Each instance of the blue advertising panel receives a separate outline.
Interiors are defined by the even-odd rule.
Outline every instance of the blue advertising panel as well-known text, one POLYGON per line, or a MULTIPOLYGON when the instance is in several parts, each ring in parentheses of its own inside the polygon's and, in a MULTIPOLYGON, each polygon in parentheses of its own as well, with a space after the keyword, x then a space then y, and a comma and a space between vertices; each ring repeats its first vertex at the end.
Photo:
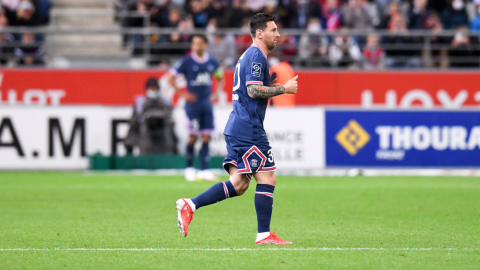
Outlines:
POLYGON ((480 112, 470 111, 343 111, 327 110, 325 122, 326 128, 326 167, 382 167, 463 168, 480 167, 480 112))

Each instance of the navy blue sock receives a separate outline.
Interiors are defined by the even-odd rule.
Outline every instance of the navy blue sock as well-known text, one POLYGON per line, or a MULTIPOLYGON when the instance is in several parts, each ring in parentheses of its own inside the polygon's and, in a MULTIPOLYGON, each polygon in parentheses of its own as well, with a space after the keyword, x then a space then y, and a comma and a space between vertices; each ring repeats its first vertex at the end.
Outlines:
POLYGON ((200 156, 201 170, 205 170, 208 169, 208 165, 210 157, 209 154, 209 145, 208 141, 206 144, 205 141, 202 145, 199 155, 200 156))
POLYGON ((257 184, 255 195, 255 206, 257 215, 258 233, 270 232, 270 225, 272 213, 273 203, 273 195, 275 187, 271 185, 263 184, 257 184))
POLYGON ((231 198, 237 196, 237 193, 233 186, 233 185, 230 181, 218 183, 214 185, 204 192, 192 199, 192 201, 195 205, 197 209, 201 207, 216 203, 226 199, 231 198))
POLYGON ((186 158, 187 164, 187 168, 192 167, 193 167, 194 151, 194 145, 187 144, 186 158))

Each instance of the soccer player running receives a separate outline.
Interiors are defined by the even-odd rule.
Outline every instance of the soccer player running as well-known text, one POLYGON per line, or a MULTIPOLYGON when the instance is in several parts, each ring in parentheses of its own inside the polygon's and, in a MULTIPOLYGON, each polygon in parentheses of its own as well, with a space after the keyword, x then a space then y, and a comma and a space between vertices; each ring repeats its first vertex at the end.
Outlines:
POLYGON ((211 138, 211 134, 214 129, 214 120, 212 103, 216 101, 218 91, 223 91, 224 83, 223 69, 215 58, 209 56, 206 51, 208 42, 206 37, 202 35, 195 35, 192 37, 191 50, 191 55, 184 57, 175 64, 170 71, 169 82, 178 94, 186 99, 185 109, 189 120, 189 139, 186 151, 187 161, 185 173, 185 177, 187 181, 195 181, 196 179, 210 181, 215 181, 216 179, 212 172, 208 170, 209 157, 209 143, 211 138), (199 135, 202 137, 202 146, 199 153, 200 159, 200 170, 197 174, 193 166, 194 154, 194 145, 199 135), (187 92, 182 91, 175 85, 175 77, 179 74, 184 74, 187 84, 187 92), (216 94, 211 94, 212 82, 212 74, 218 81, 216 94))
POLYGON ((188 236, 188 227, 195 211, 202 207, 230 198, 244 194, 249 186, 252 176, 256 179, 255 206, 257 214, 258 230, 255 244, 271 244, 284 245, 293 243, 278 238, 275 232, 270 232, 270 225, 273 203, 273 195, 276 184, 274 158, 263 126, 268 98, 283 94, 295 94, 298 88, 297 77, 293 78, 284 85, 277 84, 276 80, 270 81, 270 75, 267 60, 267 56, 271 50, 275 48, 279 35, 273 16, 263 13, 259 13, 252 17, 249 24, 253 43, 240 58, 235 68, 233 94, 233 110, 230 115, 224 133, 228 152, 224 163, 224 167, 230 175, 229 181, 215 184, 203 193, 192 199, 178 199, 176 205, 178 212, 178 226, 183 236, 188 236))

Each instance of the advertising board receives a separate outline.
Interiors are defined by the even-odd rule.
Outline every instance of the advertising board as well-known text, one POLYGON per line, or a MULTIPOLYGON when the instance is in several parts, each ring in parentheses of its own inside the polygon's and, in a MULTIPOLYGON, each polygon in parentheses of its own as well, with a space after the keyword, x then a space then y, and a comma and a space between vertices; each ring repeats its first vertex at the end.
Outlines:
POLYGON ((480 112, 476 111, 343 111, 327 110, 325 115, 326 131, 326 167, 377 167, 460 168, 471 168, 480 167, 480 112))

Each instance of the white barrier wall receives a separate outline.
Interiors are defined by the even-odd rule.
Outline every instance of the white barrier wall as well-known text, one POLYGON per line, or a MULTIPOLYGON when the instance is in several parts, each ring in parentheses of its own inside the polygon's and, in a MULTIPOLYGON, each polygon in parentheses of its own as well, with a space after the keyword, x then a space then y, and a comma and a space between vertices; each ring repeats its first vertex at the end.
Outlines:
MULTIPOLYGON (((5 106, 0 109, 0 169, 88 169, 88 156, 97 153, 108 155, 115 152, 121 155, 126 152, 121 143, 116 143, 119 139, 124 138, 128 129, 128 121, 132 112, 131 107, 75 106, 49 107, 5 106)), ((277 167, 284 169, 320 169, 325 167, 324 136, 324 110, 320 108, 291 108, 287 109, 269 108, 267 112, 265 126, 273 151, 277 167)), ((226 149, 222 133, 232 107, 220 107, 215 109, 215 118, 216 130, 213 136, 211 151, 212 155, 225 155, 226 149)), ((180 139, 179 150, 183 153, 187 139, 186 124, 186 118, 183 108, 176 108, 174 114, 176 125, 176 132, 180 139)))
MULTIPOLYGON (((131 114, 131 109, 127 107, 73 106, 69 107, 56 107, 9 106, 1 108, 0 113, 1 126, 0 131, 0 169, 88 169, 88 160, 87 155, 98 153, 111 154, 112 130, 112 122, 117 119, 128 119, 131 114)), ((122 132, 126 133, 128 127, 124 126, 122 132)))

